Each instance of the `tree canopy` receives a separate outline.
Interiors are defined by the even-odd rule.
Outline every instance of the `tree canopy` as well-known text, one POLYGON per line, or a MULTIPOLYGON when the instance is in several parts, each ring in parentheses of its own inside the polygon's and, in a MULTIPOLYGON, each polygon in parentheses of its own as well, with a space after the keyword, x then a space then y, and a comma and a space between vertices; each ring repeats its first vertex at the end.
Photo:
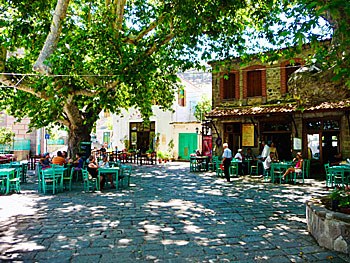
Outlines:
MULTIPOLYGON (((41 127, 54 123, 68 127, 70 134, 69 146, 75 146, 80 140, 88 139, 92 128, 101 110, 106 109, 113 113, 118 113, 121 108, 137 107, 145 118, 152 116, 151 105, 156 104, 165 109, 171 107, 177 80, 176 72, 200 65, 200 60, 213 60, 212 53, 219 58, 226 58, 236 54, 242 55, 246 52, 247 32, 252 29, 267 40, 276 45, 289 38, 298 39, 301 44, 308 39, 314 41, 318 39, 317 35, 308 32, 319 23, 319 17, 326 14, 328 20, 337 21, 333 29, 338 40, 340 50, 349 46, 349 3, 345 3, 340 0, 297 0, 293 1, 277 0, 212 0, 208 1, 188 0, 38 0, 0 0, 0 81, 3 85, 0 89, 0 107, 7 109, 10 114, 18 118, 30 117, 32 127, 41 127), (286 22, 282 14, 287 18, 294 18, 293 22, 286 22), (347 20, 343 23, 344 15, 347 20)), ((338 73, 343 74, 349 69, 344 69, 339 61, 339 53, 335 52, 336 58, 325 63, 339 63, 338 73)), ((348 51, 344 56, 348 59, 348 51)))

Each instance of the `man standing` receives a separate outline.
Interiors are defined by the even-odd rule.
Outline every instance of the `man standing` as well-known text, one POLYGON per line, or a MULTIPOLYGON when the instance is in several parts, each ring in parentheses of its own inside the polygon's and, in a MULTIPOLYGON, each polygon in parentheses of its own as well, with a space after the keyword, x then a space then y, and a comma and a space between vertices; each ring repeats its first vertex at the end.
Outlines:
POLYGON ((274 155, 274 153, 272 152, 270 152, 268 157, 267 157, 263 163, 264 169, 264 176, 266 172, 270 172, 271 168, 271 163, 275 162, 274 155))
POLYGON ((228 148, 228 144, 224 142, 223 147, 224 150, 222 158, 223 157, 222 163, 224 167, 224 173, 226 178, 229 183, 230 181, 230 179, 229 168, 231 164, 232 157, 232 153, 230 149, 228 148))

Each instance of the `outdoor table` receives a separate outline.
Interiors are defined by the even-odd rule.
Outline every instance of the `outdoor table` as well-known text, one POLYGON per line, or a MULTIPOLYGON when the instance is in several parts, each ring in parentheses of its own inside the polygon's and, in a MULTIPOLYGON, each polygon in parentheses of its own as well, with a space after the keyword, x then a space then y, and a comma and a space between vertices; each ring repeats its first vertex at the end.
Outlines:
POLYGON ((6 190, 5 194, 8 194, 9 192, 10 182, 11 176, 12 178, 16 175, 15 174, 16 169, 14 168, 6 168, 4 169, 0 169, 0 178, 5 179, 5 181, 2 181, 2 186, 5 187, 4 182, 6 183, 6 190), (5 178, 6 176, 6 180, 5 178))
POLYGON ((209 164, 208 166, 209 160, 209 156, 191 156, 190 159, 191 164, 190 166, 190 170, 193 171, 201 171, 202 166, 200 165, 203 164, 205 161, 205 165, 204 167, 205 171, 208 171, 209 164))
POLYGON ((252 159, 243 159, 242 163, 247 165, 247 174, 250 174, 252 164, 256 161, 252 159))
POLYGON ((97 190, 100 190, 100 183, 101 179, 100 178, 101 174, 112 174, 112 176, 115 175, 116 184, 115 185, 117 190, 118 188, 118 183, 119 167, 112 167, 110 168, 99 168, 98 171, 98 181, 97 190))
POLYGON ((336 168, 337 169, 341 169, 343 171, 345 183, 348 183, 350 176, 350 165, 344 164, 340 164, 338 165, 329 167, 329 169, 331 173, 331 181, 332 183, 331 184, 333 188, 333 183, 334 177, 332 169, 336 168))
MULTIPOLYGON (((275 179, 275 171, 273 170, 277 169, 275 170, 280 170, 281 172, 286 170, 291 167, 292 167, 292 164, 290 163, 280 162, 276 162, 278 163, 272 163, 271 166, 271 179, 273 183, 275 179)), ((281 176, 282 178, 282 175, 281 176)))
POLYGON ((10 166, 11 168, 20 169, 20 174, 21 172, 20 176, 22 184, 24 182, 26 182, 25 174, 24 173, 24 168, 25 170, 24 165, 26 164, 21 163, 19 164, 10 164, 10 166))

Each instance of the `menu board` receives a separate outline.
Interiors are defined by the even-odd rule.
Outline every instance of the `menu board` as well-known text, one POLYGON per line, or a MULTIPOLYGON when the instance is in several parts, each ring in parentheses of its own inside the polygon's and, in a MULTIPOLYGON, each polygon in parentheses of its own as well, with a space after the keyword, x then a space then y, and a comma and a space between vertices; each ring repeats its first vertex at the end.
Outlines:
POLYGON ((248 146, 253 147, 255 145, 254 136, 254 125, 252 124, 243 124, 242 127, 242 146, 248 146))
POLYGON ((293 150, 302 150, 302 138, 293 138, 293 150))
POLYGON ((81 156, 84 161, 89 158, 89 157, 91 154, 91 142, 80 142, 80 148, 79 150, 82 156, 81 156))

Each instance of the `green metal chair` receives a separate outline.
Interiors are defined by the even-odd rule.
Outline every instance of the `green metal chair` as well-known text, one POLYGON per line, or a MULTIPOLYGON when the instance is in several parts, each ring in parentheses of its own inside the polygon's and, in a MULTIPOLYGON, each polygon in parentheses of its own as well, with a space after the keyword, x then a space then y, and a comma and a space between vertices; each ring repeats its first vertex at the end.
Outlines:
POLYGON ((220 166, 221 164, 222 163, 218 162, 216 164, 216 176, 219 177, 224 177, 224 172, 221 168, 220 166))
POLYGON ((294 183, 295 185, 297 181, 297 179, 302 179, 302 183, 304 184, 304 182, 305 176, 307 172, 306 173, 307 165, 305 163, 305 159, 303 162, 303 166, 302 171, 298 173, 296 172, 293 173, 294 183))
POLYGON ((209 170, 214 171, 216 170, 216 163, 220 161, 219 160, 218 156, 213 156, 212 160, 209 164, 209 170))
POLYGON ((347 181, 344 175, 344 168, 335 166, 337 167, 330 167, 329 169, 331 173, 331 186, 333 187, 335 185, 339 185, 343 186, 347 185, 347 181))
POLYGON ((231 160, 231 164, 229 168, 230 176, 231 177, 233 175, 238 177, 239 175, 239 169, 238 162, 232 161, 231 160))
POLYGON ((271 163, 271 167, 270 172, 271 180, 274 184, 277 178, 277 181, 279 178, 279 182, 280 184, 282 183, 282 179, 284 172, 284 171, 279 165, 275 163, 271 163))
POLYGON ((75 169, 71 169, 71 171, 64 174, 63 179, 63 185, 64 187, 67 183, 68 184, 68 188, 70 192, 72 189, 72 181, 74 170, 75 169))
POLYGON ((20 189, 21 175, 21 168, 17 168, 15 172, 13 177, 9 179, 9 191, 14 190, 18 193, 20 193, 20 189))
POLYGON ((332 174, 331 174, 329 162, 328 164, 324 164, 325 171, 326 175, 326 187, 329 187, 331 185, 332 179, 332 174))
POLYGON ((255 165, 251 165, 250 168, 250 172, 249 170, 250 175, 258 175, 259 174, 258 171, 258 163, 255 165))
POLYGON ((304 159, 303 164, 303 170, 305 171, 304 173, 304 174, 306 178, 310 178, 310 164, 311 160, 309 159, 304 159), (305 170, 304 169, 305 166, 305 170))
POLYGON ((53 169, 45 169, 41 171, 42 175, 42 190, 45 195, 47 193, 45 192, 52 191, 53 195, 54 194, 60 189, 59 177, 60 176, 55 174, 55 170, 53 169))
POLYGON ((90 186, 93 192, 95 189, 98 189, 98 182, 97 178, 94 178, 90 177, 88 171, 86 169, 82 169, 81 172, 82 172, 83 180, 83 190, 86 192, 90 192, 90 186))
POLYGON ((122 188, 124 185, 124 183, 125 181, 128 188, 130 185, 130 181, 132 166, 128 165, 121 165, 119 172, 119 176, 118 179, 121 180, 121 184, 122 188))
POLYGON ((198 165, 197 161, 195 157, 190 157, 190 172, 195 172, 199 171, 198 169, 198 165))

